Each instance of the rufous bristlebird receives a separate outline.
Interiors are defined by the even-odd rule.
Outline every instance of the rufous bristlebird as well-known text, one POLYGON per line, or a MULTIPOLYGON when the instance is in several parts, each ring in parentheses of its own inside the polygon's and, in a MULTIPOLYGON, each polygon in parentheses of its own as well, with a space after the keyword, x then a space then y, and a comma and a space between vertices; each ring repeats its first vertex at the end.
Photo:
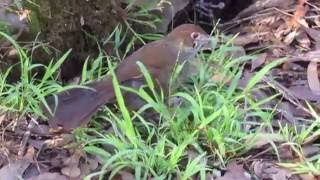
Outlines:
MULTIPOLYGON (((168 92, 169 84, 169 80, 176 63, 180 63, 189 62, 195 59, 200 49, 210 49, 210 37, 202 28, 197 25, 191 24, 183 24, 173 29, 170 33, 159 40, 148 43, 136 51, 119 63, 114 72, 117 79, 121 85, 128 84, 131 86, 140 86, 139 80, 144 78, 136 61, 140 61, 146 68, 157 85, 157 90, 161 89, 165 92, 168 92), (136 79, 138 83, 135 83, 136 79)), ((49 113, 48 108, 43 108, 45 113, 49 120, 49 125, 54 128, 61 126, 65 129, 72 129, 89 122, 93 114, 95 114, 100 107, 115 100, 115 95, 111 75, 107 75, 103 80, 92 82, 85 85, 93 89, 76 88, 70 89, 57 94, 55 99, 54 97, 47 98, 47 102, 53 114, 49 113)), ((135 102, 127 102, 132 100, 132 98, 125 98, 126 103, 133 105, 135 102)))

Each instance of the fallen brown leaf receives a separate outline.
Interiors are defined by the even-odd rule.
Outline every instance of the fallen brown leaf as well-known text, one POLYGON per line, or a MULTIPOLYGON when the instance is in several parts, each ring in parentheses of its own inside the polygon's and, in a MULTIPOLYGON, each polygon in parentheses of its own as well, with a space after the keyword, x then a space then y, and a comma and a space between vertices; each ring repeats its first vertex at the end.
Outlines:
POLYGON ((79 163, 81 156, 81 154, 77 152, 75 152, 72 156, 64 160, 63 164, 66 166, 62 168, 61 171, 62 174, 68 177, 73 178, 79 177, 81 175, 81 171, 79 167, 79 163))
POLYGON ((294 176, 292 172, 283 168, 278 167, 274 164, 270 162, 259 161, 255 161, 252 165, 253 166, 253 170, 258 179, 262 179, 279 180, 286 180, 290 179, 294 176))
POLYGON ((253 71, 258 68, 262 66, 266 61, 267 57, 267 53, 260 53, 262 54, 258 54, 256 59, 253 60, 251 64, 251 71, 253 71))
POLYGON ((261 40, 265 40, 265 36, 266 38, 269 34, 270 36, 270 32, 260 32, 258 33, 250 33, 242 35, 240 35, 237 37, 236 37, 234 41, 233 40, 234 45, 239 46, 244 46, 251 43, 255 43, 260 41, 261 40))
POLYGON ((32 129, 30 129, 31 132, 40 136, 48 136, 49 134, 49 129, 50 129, 48 125, 43 125, 42 124, 34 126, 32 129))
POLYGON ((286 144, 284 144, 277 147, 277 148, 279 156, 280 159, 283 160, 292 160, 294 158, 294 154, 291 146, 286 144))
POLYGON ((307 74, 309 86, 314 95, 320 95, 320 82, 318 74, 318 63, 313 61, 309 63, 307 71, 307 74))
POLYGON ((116 176, 111 179, 118 180, 135 180, 135 178, 133 174, 127 171, 120 171, 116 176))
POLYGON ((30 164, 31 163, 27 160, 23 159, 22 160, 18 160, 14 162, 10 163, 9 164, 5 166, 0 169, 0 180, 18 180, 22 179, 22 175, 25 170, 30 164))
POLYGON ((277 41, 281 41, 283 38, 285 36, 290 33, 291 29, 290 31, 290 27, 289 29, 286 24, 282 24, 274 31, 274 35, 277 41))
POLYGON ((315 41, 316 45, 316 49, 320 50, 318 49, 320 49, 320 31, 315 29, 303 26, 300 27, 311 37, 309 38, 311 38, 315 41))
POLYGON ((312 156, 317 155, 320 151, 320 147, 317 147, 319 146, 312 144, 308 144, 310 145, 304 145, 302 148, 302 150, 304 157, 309 158, 312 156))
POLYGON ((276 7, 277 8, 288 8, 292 2, 291 0, 257 0, 254 4, 250 5, 250 6, 239 13, 236 17, 237 18, 241 18, 249 16, 256 13, 257 12, 264 9, 276 7))
POLYGON ((92 172, 98 168, 99 164, 97 159, 95 158, 86 157, 85 159, 87 160, 84 161, 80 160, 79 165, 79 166, 81 173, 79 177, 80 178, 82 179, 83 178, 88 175, 92 172))
POLYGON ((26 180, 68 180, 68 178, 67 177, 62 175, 58 173, 52 173, 46 172, 48 173, 43 173, 35 177, 29 178, 26 180))
POLYGON ((237 164, 236 162, 232 162, 227 166, 227 170, 225 174, 222 176, 215 179, 218 180, 249 180, 251 179, 251 175, 243 168, 243 164, 237 164))
POLYGON ((95 170, 97 167, 98 169, 99 163, 97 159, 98 158, 89 158, 87 159, 89 166, 90 170, 95 170))
POLYGON ((81 173, 80 168, 77 167, 79 166, 74 164, 69 166, 68 166, 61 169, 61 173, 66 176, 71 178, 75 178, 79 177, 81 173))
POLYGON ((313 93, 308 86, 304 86, 300 85, 301 86, 292 86, 287 89, 288 90, 290 94, 292 94, 295 98, 308 101, 319 101, 320 99, 320 95, 313 94, 313 93))
POLYGON ((292 108, 290 103, 288 102, 280 102, 278 106, 277 107, 277 111, 280 112, 283 117, 289 122, 294 125, 295 125, 297 121, 294 113, 292 110, 294 108, 292 108))
POLYGON ((291 32, 285 36, 284 41, 283 39, 284 44, 288 46, 289 45, 292 43, 297 35, 297 31, 293 31, 291 32))
POLYGON ((296 41, 297 41, 299 46, 305 49, 309 50, 311 46, 311 42, 306 32, 299 31, 298 35, 296 37, 296 41))
POLYGON ((45 143, 45 140, 31 139, 29 139, 28 144, 29 142, 29 146, 31 146, 39 150, 40 149, 42 148, 45 143))
POLYGON ((320 62, 320 49, 315 50, 311 51, 310 51, 306 53, 301 53, 294 55, 290 58, 288 60, 289 62, 304 61, 308 62, 312 61, 316 62, 320 62))

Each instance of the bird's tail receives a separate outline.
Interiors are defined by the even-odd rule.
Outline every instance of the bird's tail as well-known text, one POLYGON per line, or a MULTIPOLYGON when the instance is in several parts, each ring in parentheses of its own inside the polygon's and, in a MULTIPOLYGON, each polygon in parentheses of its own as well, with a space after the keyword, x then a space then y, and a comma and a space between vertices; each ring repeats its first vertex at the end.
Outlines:
POLYGON ((47 106, 42 105, 42 108, 46 116, 48 117, 50 126, 55 127, 61 126, 65 129, 72 129, 80 126, 87 123, 95 112, 103 105, 111 101, 114 97, 114 92, 111 77, 101 81, 91 83, 87 85, 90 89, 82 88, 75 88, 68 90, 62 92, 54 96, 47 97, 47 106))

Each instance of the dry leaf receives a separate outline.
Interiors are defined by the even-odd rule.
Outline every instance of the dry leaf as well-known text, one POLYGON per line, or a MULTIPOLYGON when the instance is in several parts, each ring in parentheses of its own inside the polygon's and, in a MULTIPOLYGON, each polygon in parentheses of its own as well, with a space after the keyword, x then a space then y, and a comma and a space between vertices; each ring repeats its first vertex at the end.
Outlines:
POLYGON ((79 176, 80 176, 81 172, 79 168, 76 166, 67 166, 69 167, 65 167, 61 169, 61 173, 66 176, 73 178, 75 178, 79 176))
POLYGON ((22 175, 26 168, 30 165, 29 161, 22 159, 9 164, 5 166, 0 169, 0 180, 18 180, 22 179, 22 175))
POLYGON ((286 37, 284 39, 285 46, 286 45, 290 45, 293 41, 295 38, 297 34, 297 32, 295 31, 290 32, 287 36, 286 34, 286 37))
POLYGON ((61 172, 62 174, 71 178, 75 178, 79 176, 80 176, 81 172, 77 165, 73 165, 71 166, 65 167, 61 169, 61 172))
POLYGON ((98 161, 97 158, 91 159, 93 158, 89 158, 87 159, 90 169, 91 170, 95 170, 97 167, 98 169, 99 163, 98 161))
POLYGON ((243 89, 246 88, 250 80, 253 76, 254 74, 252 72, 246 71, 243 73, 243 77, 239 80, 238 85, 238 87, 243 89))
POLYGON ((41 125, 37 125, 33 127, 30 131, 34 134, 36 134, 40 136, 48 136, 49 134, 49 129, 50 129, 48 125, 40 124, 41 125))
POLYGON ((261 40, 265 40, 266 36, 267 38, 269 34, 270 36, 270 32, 260 32, 258 33, 249 33, 244 35, 240 35, 237 37, 236 37, 234 41, 233 40, 234 45, 239 46, 244 46, 251 43, 255 43, 260 41, 261 40))
POLYGON ((304 86, 300 85, 302 86, 292 86, 287 89, 288 90, 290 94, 292 94, 295 98, 308 101, 319 101, 320 97, 320 95, 313 94, 309 87, 307 86, 308 85, 304 86))
POLYGON ((80 176, 81 172, 80 168, 78 167, 80 158, 80 154, 76 153, 74 153, 71 157, 67 158, 64 162, 65 167, 61 169, 61 173, 66 176, 73 178, 80 176))
POLYGON ((135 178, 133 174, 129 172, 125 171, 120 171, 116 176, 111 179, 118 180, 135 180, 135 178))
POLYGON ((284 118, 289 122, 294 125, 295 125, 297 121, 296 122, 296 118, 293 112, 292 111, 293 108, 290 106, 292 105, 287 102, 280 102, 278 106, 277 107, 277 111, 279 111, 284 118))
POLYGON ((43 173, 35 177, 29 178, 26 180, 68 180, 68 178, 67 177, 62 175, 58 173, 52 173, 46 172, 48 173, 43 173))
POLYGON ((313 61, 309 63, 307 70, 308 83, 311 90, 313 94, 318 95, 320 95, 320 81, 318 73, 318 66, 317 62, 313 62, 313 61))
POLYGON ((277 148, 279 156, 280 159, 283 160, 292 160, 294 158, 294 154, 291 146, 286 144, 284 144, 277 147, 277 148))
POLYGON ((275 30, 274 35, 276 39, 276 40, 280 41, 282 39, 284 38, 282 37, 286 35, 291 32, 290 28, 288 28, 286 24, 282 24, 275 30))
POLYGON ((243 168, 243 164, 237 164, 236 162, 232 162, 227 166, 227 170, 225 174, 222 176, 215 179, 218 180, 249 180, 251 179, 251 175, 243 168))
POLYGON ((250 6, 239 13, 238 14, 236 17, 237 18, 243 18, 251 15, 254 14, 259 11, 264 9, 276 7, 279 8, 288 8, 292 2, 291 0, 259 0, 254 3, 255 4, 250 5, 250 6))
POLYGON ((86 156, 86 161, 84 162, 80 161, 79 166, 81 173, 79 177, 80 178, 82 179, 83 178, 88 175, 93 171, 97 169, 99 165, 98 161, 95 157, 95 159, 87 157, 86 156))
POLYGON ((310 145, 304 145, 302 148, 303 156, 307 158, 311 158, 309 157, 316 155, 320 152, 320 147, 317 147, 319 146, 312 144, 308 144, 310 145))
POLYGON ((306 53, 294 53, 296 54, 292 56, 292 57, 288 59, 288 62, 292 62, 303 61, 309 62, 313 61, 316 62, 320 62, 320 49, 318 50, 310 51, 306 53))
POLYGON ((314 40, 315 40, 316 45, 316 49, 320 49, 320 31, 319 31, 315 29, 303 26, 301 26, 304 30, 310 37, 311 38, 314 40))
POLYGON ((251 71, 253 71, 258 68, 262 66, 266 61, 267 55, 267 53, 262 53, 256 56, 258 57, 252 61, 251 66, 251 71))
POLYGON ((257 22, 256 23, 260 25, 261 27, 261 25, 265 25, 270 27, 272 24, 276 23, 281 20, 281 17, 277 16, 268 16, 270 17, 266 17, 257 19, 257 22))
POLYGON ((278 167, 272 163, 268 162, 259 161, 255 161, 252 165, 253 166, 253 170, 258 179, 262 179, 279 180, 287 180, 293 177, 293 173, 285 169, 278 167))
POLYGON ((307 32, 302 32, 300 31, 296 37, 296 41, 298 42, 299 46, 306 49, 310 49, 311 43, 310 39, 309 38, 306 33, 307 32))

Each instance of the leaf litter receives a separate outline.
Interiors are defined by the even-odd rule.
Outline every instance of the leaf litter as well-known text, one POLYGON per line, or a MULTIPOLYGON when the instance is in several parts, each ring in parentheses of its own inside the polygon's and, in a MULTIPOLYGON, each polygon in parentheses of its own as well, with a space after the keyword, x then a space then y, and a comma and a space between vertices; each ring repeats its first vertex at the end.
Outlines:
MULTIPOLYGON (((261 134, 253 135, 247 139, 248 148, 252 149, 252 153, 248 152, 248 159, 247 163, 251 160, 250 172, 258 179, 272 179, 276 180, 299 179, 318 179, 317 174, 301 174, 300 176, 294 173, 292 168, 288 168, 278 163, 277 158, 271 160, 269 155, 275 152, 280 159, 293 160, 297 158, 299 163, 305 158, 317 157, 319 150, 319 145, 317 141, 320 136, 317 131, 304 140, 309 143, 302 146, 302 151, 298 153, 291 145, 282 146, 288 140, 277 133, 273 132, 275 130, 286 126, 294 128, 299 132, 311 125, 312 121, 307 120, 313 117, 312 113, 308 104, 312 106, 316 112, 320 112, 320 108, 319 104, 320 98, 319 94, 320 88, 320 72, 319 68, 320 56, 320 50, 319 3, 314 4, 310 1, 303 0, 293 1, 288 0, 282 1, 261 1, 257 0, 251 6, 244 10, 233 20, 221 25, 225 32, 235 33, 239 33, 234 42, 235 45, 245 47, 246 52, 254 52, 264 47, 265 50, 254 55, 256 58, 251 61, 251 68, 245 70, 244 75, 240 80, 239 87, 245 88, 256 71, 262 68, 267 64, 278 58, 286 58, 285 62, 280 66, 275 67, 272 71, 263 78, 260 84, 270 85, 256 91, 252 93, 257 101, 262 100, 277 93, 282 95, 264 105, 264 107, 269 108, 273 107, 276 113, 272 122, 273 131, 266 131, 262 131, 261 134), (262 152, 254 154, 255 149, 259 149, 262 152)), ((250 125, 250 129, 254 128, 254 125, 250 125)), ((234 179, 231 176, 227 179, 234 179)), ((237 169, 238 172, 244 171, 237 169)))

